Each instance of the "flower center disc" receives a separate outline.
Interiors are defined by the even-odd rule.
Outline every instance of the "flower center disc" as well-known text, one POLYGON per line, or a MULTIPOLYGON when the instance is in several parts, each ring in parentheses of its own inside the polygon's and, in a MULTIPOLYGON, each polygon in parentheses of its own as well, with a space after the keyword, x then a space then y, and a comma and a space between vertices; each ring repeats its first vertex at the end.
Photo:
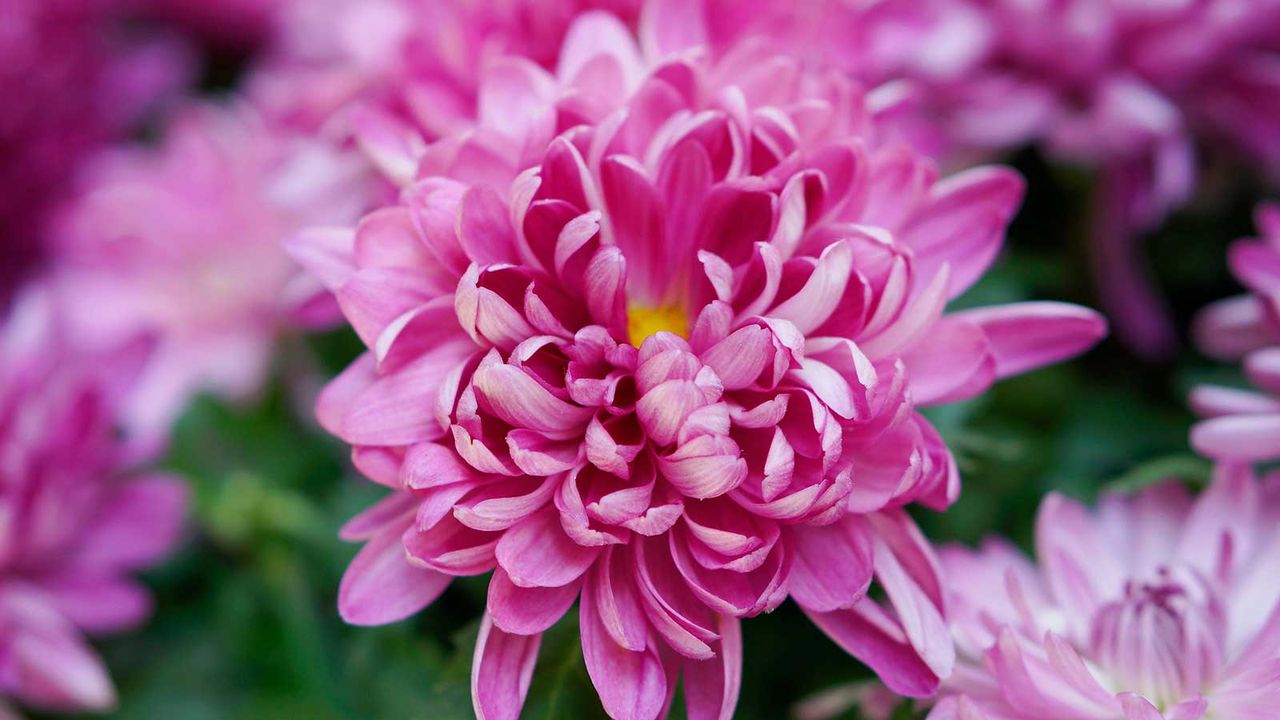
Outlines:
POLYGON ((687 315, 683 307, 673 304, 654 307, 631 305, 628 310, 628 333, 631 344, 637 348, 649 337, 660 332, 669 332, 688 339, 687 315))

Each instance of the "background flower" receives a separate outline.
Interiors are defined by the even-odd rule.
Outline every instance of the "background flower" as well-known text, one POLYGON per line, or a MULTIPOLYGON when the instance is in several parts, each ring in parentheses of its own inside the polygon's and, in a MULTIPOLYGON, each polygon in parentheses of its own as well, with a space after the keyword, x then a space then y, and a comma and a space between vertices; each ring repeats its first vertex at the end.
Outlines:
POLYGON ((279 332, 292 321, 327 321, 326 296, 297 272, 280 243, 304 224, 325 219, 341 221, 356 217, 368 204, 363 164, 326 144, 276 130, 247 107, 221 108, 212 105, 188 107, 172 119, 159 146, 120 147, 96 159, 83 178, 84 188, 59 219, 57 261, 53 275, 76 344, 91 347, 108 346, 132 335, 151 334, 158 343, 140 386, 129 396, 125 413, 130 430, 144 440, 163 437, 195 392, 208 391, 241 398, 260 388, 279 332))
POLYGON ((1004 541, 990 540, 977 551, 954 547, 941 550, 957 647, 965 657, 929 718, 1111 718, 1133 720, 1263 717, 1277 702, 1280 649, 1275 632, 1280 619, 1280 584, 1269 562, 1277 543, 1274 517, 1280 509, 1273 481, 1258 482, 1244 466, 1221 466, 1213 485, 1196 500, 1178 483, 1165 482, 1128 497, 1108 494, 1095 512, 1056 494, 1045 499, 1037 519, 1036 549, 1038 568, 1004 541))
POLYGON ((125 398, 150 343, 134 342, 105 354, 67 354, 45 293, 33 291, 18 302, 0 337, 0 583, 0 694, 23 705, 52 710, 104 710, 115 704, 115 692, 104 666, 82 636, 132 628, 151 614, 150 596, 130 575, 156 562, 172 548, 182 524, 186 495, 182 481, 164 474, 130 472, 130 464, 136 461, 114 430, 119 404, 125 398))
POLYGON ((46 215, 64 195, 66 185, 82 159, 109 142, 123 138, 161 98, 176 90, 190 72, 190 59, 184 46, 171 36, 131 32, 126 24, 127 10, 119 0, 10 0, 3 5, 5 20, 0 30, 0 96, 7 98, 0 110, 0 217, 0 247, 5 257, 0 266, 0 311, 44 252, 46 215))
POLYGON ((1266 203, 1257 209, 1256 222, 1261 237, 1238 241, 1230 250, 1230 264, 1235 275, 1251 294, 1219 301, 1205 309, 1197 319, 1196 332, 1201 348, 1210 355, 1224 359, 1244 358, 1244 370, 1249 379, 1264 392, 1257 392, 1207 384, 1196 388, 1191 395, 1191 404, 1199 415, 1209 418, 1192 429, 1191 442, 1198 451, 1210 457, 1251 461, 1268 460, 1280 456, 1280 402, 1267 393, 1280 389, 1277 363, 1280 359, 1280 322, 1276 305, 1280 280, 1280 207, 1266 203))

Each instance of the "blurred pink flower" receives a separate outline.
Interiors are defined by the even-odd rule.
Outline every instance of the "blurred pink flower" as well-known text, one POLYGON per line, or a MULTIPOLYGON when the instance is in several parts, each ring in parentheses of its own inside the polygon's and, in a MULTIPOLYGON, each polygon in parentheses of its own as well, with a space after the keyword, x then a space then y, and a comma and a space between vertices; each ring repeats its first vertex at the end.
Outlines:
POLYGON ((1097 170, 1099 180, 1092 234, 1100 291, 1122 334, 1137 351, 1150 356, 1168 353, 1176 340, 1162 301, 1147 277, 1138 240, 1191 198, 1197 175, 1196 143, 1225 148, 1263 175, 1280 168, 1280 3, 1275 0, 1177 0, 1170 2, 1111 0, 922 0, 918 2, 773 1, 738 3, 727 0, 658 0, 666 13, 695 18, 723 45, 754 36, 814 67, 835 67, 866 84, 873 102, 897 105, 896 128, 924 151, 950 163, 963 164, 976 155, 1037 144, 1055 158, 1097 170))
POLYGON ((184 484, 166 475, 129 472, 130 456, 114 431, 115 414, 149 345, 137 342, 100 354, 71 353, 52 320, 44 297, 32 294, 15 301, 14 313, 0 332, 0 696, 43 710, 105 710, 114 704, 114 691, 104 666, 82 636, 128 629, 144 620, 151 610, 149 593, 129 575, 154 563, 172 548, 180 531, 186 500, 184 484))
POLYGON ((1221 466, 1211 487, 1196 500, 1178 483, 1166 482, 1130 496, 1106 495, 1095 512, 1055 494, 1043 502, 1035 527, 1039 568, 1006 542, 991 539, 976 551, 963 548, 941 549, 953 633, 961 658, 929 720, 1041 720, 1046 717, 1079 720, 1182 720, 1271 717, 1280 702, 1280 580, 1273 563, 1280 546, 1280 490, 1274 478, 1259 483, 1246 467, 1221 466))
POLYGON ((127 426, 143 440, 162 439, 173 420, 195 393, 206 390, 235 398, 254 392, 261 384, 279 331, 291 322, 337 320, 337 311, 319 285, 299 273, 281 246, 284 238, 311 222, 353 222, 368 205, 365 163, 320 141, 276 131, 245 107, 192 106, 173 117, 158 145, 118 148, 96 159, 88 169, 75 202, 60 216, 55 281, 77 344, 108 347, 122 339, 144 332, 157 338, 157 348, 125 411, 127 426))
POLYGON ((431 138, 467 127, 475 114, 476 90, 479 75, 490 61, 505 54, 517 55, 546 66, 554 62, 568 23, 579 11, 592 8, 611 10, 625 18, 634 18, 641 0, 497 0, 476 3, 469 0, 294 0, 286 4, 278 47, 251 77, 249 93, 268 115, 309 127, 343 121, 334 114, 354 103, 366 104, 396 116, 431 138))
POLYGON ((1258 392, 1211 385, 1198 386, 1191 394, 1191 405, 1198 414, 1208 419, 1193 428, 1190 441, 1197 451, 1210 457, 1253 461, 1280 458, 1280 399, 1274 395, 1280 391, 1280 205, 1264 204, 1257 209, 1256 220, 1261 237, 1237 241, 1230 250, 1229 263, 1236 277, 1250 292, 1246 295, 1220 301, 1203 310, 1197 318, 1194 329, 1198 345, 1207 354, 1220 359, 1244 359, 1244 370, 1249 379, 1264 392, 1258 392))
POLYGON ((662 717, 681 673, 691 719, 731 716, 742 665, 739 619, 772 610, 791 595, 824 631, 905 695, 929 695, 954 660, 932 551, 901 506, 914 501, 944 509, 960 491, 955 465, 939 436, 914 407, 974 396, 997 379, 1078 354, 1101 336, 1104 323, 1088 309, 1054 303, 1026 303, 943 315, 944 305, 971 285, 993 260, 1021 195, 1021 179, 1005 169, 982 168, 938 182, 933 164, 902 146, 870 147, 865 141, 867 115, 855 93, 815 81, 786 58, 731 52, 715 63, 687 41, 678 22, 645 26, 642 49, 621 21, 591 12, 570 27, 554 76, 523 58, 494 60, 481 78, 477 127, 398 157, 395 132, 365 143, 403 187, 400 204, 368 214, 355 229, 312 230, 291 244, 295 256, 326 282, 369 351, 329 385, 317 406, 322 425, 353 446, 354 465, 393 493, 344 527, 343 537, 366 542, 342 581, 338 608, 349 622, 375 625, 405 618, 435 600, 454 577, 493 572, 471 676, 476 714, 488 720, 517 717, 531 680, 541 635, 577 601, 585 662, 607 713, 616 718, 662 717), (888 601, 866 596, 875 576, 888 601))
POLYGON ((132 130, 142 115, 189 75, 189 58, 174 39, 132 35, 124 26, 126 0, 5 0, 0 10, 0 98, 0 184, 0 312, 44 252, 46 214, 61 197, 71 175, 88 154, 132 130))

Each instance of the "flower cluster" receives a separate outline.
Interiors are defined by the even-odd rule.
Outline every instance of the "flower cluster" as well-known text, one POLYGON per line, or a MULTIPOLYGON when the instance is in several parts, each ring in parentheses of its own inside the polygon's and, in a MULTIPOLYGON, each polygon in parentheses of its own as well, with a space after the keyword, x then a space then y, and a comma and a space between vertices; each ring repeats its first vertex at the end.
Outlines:
POLYGON ((0 336, 0 535, 0 695, 37 708, 53 710, 104 710, 114 704, 114 690, 104 667, 82 636, 122 630, 141 622, 151 611, 148 592, 128 576, 165 555, 177 539, 185 506, 186 490, 180 480, 158 473, 139 473, 128 470, 137 459, 115 430, 117 412, 151 345, 144 339, 98 354, 70 353, 52 317, 46 294, 23 294, 0 336))
POLYGON ((668 26, 646 26, 642 50, 627 27, 607 14, 584 14, 569 30, 554 76, 519 58, 493 63, 481 79, 476 129, 423 145, 397 204, 370 213, 354 228, 310 231, 291 244, 294 254, 328 284, 369 351, 326 388, 318 409, 323 426, 353 445, 356 467, 394 492, 344 528, 344 537, 366 543, 343 579, 339 609, 351 623, 374 624, 401 619, 433 601, 455 577, 493 572, 473 670, 473 698, 480 718, 515 718, 528 688, 541 634, 578 601, 585 665, 611 717, 661 717, 683 673, 690 717, 728 717, 735 705, 741 660, 739 619, 771 610, 791 596, 823 630, 905 695, 929 695, 953 664, 936 561, 902 506, 913 502, 944 509, 960 491, 954 460, 917 407, 973 396, 1000 378, 1073 355, 1097 341, 1103 322, 1087 309, 1053 303, 1026 303, 944 314, 945 304, 977 280, 995 256, 1022 192, 1020 178, 1001 168, 978 168, 940 181, 933 163, 902 145, 873 143, 867 112, 854 87, 810 75, 787 57, 693 49, 668 26), (873 577, 886 589, 886 604, 866 595, 873 577))

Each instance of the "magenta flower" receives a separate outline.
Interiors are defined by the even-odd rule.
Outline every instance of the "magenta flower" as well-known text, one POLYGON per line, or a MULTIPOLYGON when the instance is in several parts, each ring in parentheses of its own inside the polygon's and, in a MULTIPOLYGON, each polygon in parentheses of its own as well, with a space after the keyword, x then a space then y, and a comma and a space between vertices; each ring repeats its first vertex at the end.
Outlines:
POLYGON ((1178 483, 1166 482, 1131 496, 1105 495, 1095 513, 1064 497, 1051 495, 1042 504, 1036 527, 1037 566, 1000 539, 988 541, 978 550, 950 547, 941 551, 954 636, 961 658, 929 720, 996 720, 1196 720, 1202 718, 1263 718, 1272 716, 1280 700, 1280 583, 1274 571, 1280 498, 1274 477, 1259 483, 1245 466, 1222 466, 1210 488, 1196 500, 1178 483))
POLYGON ((11 0, 4 3, 0 25, 0 118, 0 226, 0 312, 44 253, 47 214, 62 197, 66 183, 87 154, 129 132, 144 113, 186 77, 189 63, 181 47, 169 39, 139 40, 126 32, 122 22, 128 0, 11 0))
MULTIPOLYGON (((0 536, 0 697, 43 710, 107 710, 114 702, 114 691, 105 667, 82 636, 123 630, 142 622, 150 612, 150 597, 129 574, 153 564, 170 550, 178 536, 186 503, 183 483, 165 475, 128 472, 132 458, 114 433, 115 413, 142 358, 146 344, 132 343, 108 354, 69 353, 39 298, 24 295, 15 305, 15 313, 0 333, 0 536)), ((1 704, 0 716, 11 717, 1 704)))
POLYGON ((715 62, 697 50, 667 55, 676 26, 646 29, 644 52, 621 23, 604 14, 586 14, 570 29, 554 77, 523 59, 494 63, 481 84, 478 129, 426 146, 398 204, 368 214, 354 231, 312 231, 294 243, 294 253, 328 283, 369 351, 326 388, 317 410, 323 426, 352 445, 355 466, 392 494, 344 527, 343 537, 366 542, 342 581, 338 607, 349 623, 376 624, 400 620, 434 601, 454 577, 493 572, 471 678, 476 714, 487 719, 517 717, 528 689, 541 635, 577 601, 585 663, 607 713, 616 718, 662 717, 682 674, 690 718, 730 717, 737 699, 741 660, 740 621, 794 598, 823 630, 905 695, 928 695, 950 671, 953 659, 933 553, 902 507, 911 501, 944 509, 960 491, 954 462, 938 435, 915 407, 975 396, 997 379, 1080 353, 1104 332, 1099 316, 1080 307, 1039 302, 943 314, 945 304, 983 274, 1022 195, 1020 178, 1005 169, 982 168, 938 182, 933 164, 904 147, 868 145, 864 109, 847 86, 819 84, 786 58, 740 53, 715 62), (866 596, 874 576, 887 593, 883 603, 866 596))
POLYGON ((282 239, 313 221, 352 222, 368 203, 363 162, 320 143, 276 131, 247 109, 195 106, 175 116, 158 146, 121 148, 98 158, 90 168, 75 202, 60 219, 55 279, 77 343, 106 347, 140 333, 156 336, 157 346, 142 381, 129 398, 125 413, 127 425, 145 439, 165 435, 174 417, 197 391, 209 391, 235 398, 254 392, 262 382, 275 338, 288 322, 337 316, 317 283, 301 276, 281 246, 282 239))
POLYGON ((1207 419, 1192 429, 1191 442, 1197 451, 1212 458, 1248 461, 1268 460, 1280 457, 1280 400, 1273 395, 1280 390, 1280 272, 1280 205, 1264 204, 1257 209, 1256 221, 1261 237, 1239 241, 1232 246, 1229 257, 1230 266, 1237 279, 1249 290, 1249 294, 1220 301, 1203 310, 1196 320, 1195 333, 1198 345, 1209 355, 1223 359, 1244 358, 1244 373, 1262 392, 1207 385, 1196 388, 1191 394, 1191 405, 1196 412, 1207 419))

